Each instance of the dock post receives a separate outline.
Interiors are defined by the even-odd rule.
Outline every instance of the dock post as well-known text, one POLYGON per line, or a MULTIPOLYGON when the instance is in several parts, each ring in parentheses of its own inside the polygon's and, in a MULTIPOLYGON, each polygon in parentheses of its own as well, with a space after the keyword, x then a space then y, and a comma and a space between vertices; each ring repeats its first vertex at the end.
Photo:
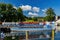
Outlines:
POLYGON ((28 31, 26 31, 26 40, 28 40, 28 31))
POLYGON ((54 29, 52 29, 52 39, 50 40, 54 40, 54 29))

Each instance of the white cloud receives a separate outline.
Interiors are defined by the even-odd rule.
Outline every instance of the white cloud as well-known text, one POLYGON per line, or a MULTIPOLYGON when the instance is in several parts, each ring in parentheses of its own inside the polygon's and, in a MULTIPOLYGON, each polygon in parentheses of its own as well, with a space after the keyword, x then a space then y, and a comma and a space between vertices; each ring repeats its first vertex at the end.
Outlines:
POLYGON ((41 10, 44 12, 45 12, 48 10, 46 9, 41 10))
POLYGON ((29 12, 28 15, 33 15, 33 13, 31 12, 29 12))
POLYGON ((17 9, 16 5, 15 7, 14 5, 13 8, 17 9))
POLYGON ((36 13, 34 13, 33 16, 38 16, 38 14, 36 13))
POLYGON ((35 17, 39 15, 36 13, 29 12, 28 15, 32 17, 35 17))
POLYGON ((33 7, 29 5, 23 5, 19 7, 24 11, 28 11, 29 10, 35 12, 39 12, 40 9, 37 7, 33 7))
POLYGON ((35 12, 39 12, 40 9, 37 7, 33 7, 33 11, 35 12))
POLYGON ((25 11, 27 10, 31 10, 32 7, 29 5, 24 5, 20 6, 21 9, 25 11))
POLYGON ((40 11, 40 8, 36 7, 33 7, 29 5, 21 5, 23 6, 18 6, 24 11, 22 12, 26 11, 30 11, 28 13, 28 15, 32 17, 33 15, 34 17, 38 16, 38 12, 40 11))

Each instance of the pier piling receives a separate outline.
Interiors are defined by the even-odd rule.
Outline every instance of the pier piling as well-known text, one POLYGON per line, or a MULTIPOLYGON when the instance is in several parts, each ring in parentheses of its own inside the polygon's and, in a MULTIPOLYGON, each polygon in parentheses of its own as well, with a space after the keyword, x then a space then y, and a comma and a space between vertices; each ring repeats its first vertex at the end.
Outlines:
POLYGON ((52 39, 50 40, 54 40, 54 30, 52 30, 52 39))
POLYGON ((28 40, 28 31, 26 31, 26 40, 28 40))

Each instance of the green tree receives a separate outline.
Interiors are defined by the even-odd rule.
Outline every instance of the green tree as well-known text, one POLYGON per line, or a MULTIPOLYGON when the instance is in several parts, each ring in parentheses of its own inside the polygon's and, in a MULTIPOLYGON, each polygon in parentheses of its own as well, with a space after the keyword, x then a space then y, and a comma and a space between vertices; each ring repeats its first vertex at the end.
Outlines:
POLYGON ((7 9, 6 7, 7 10, 10 10, 14 7, 10 4, 6 4, 7 9))
POLYGON ((6 4, 2 3, 0 3, 0 11, 5 11, 6 9, 6 4))
POLYGON ((19 21, 24 21, 26 19, 24 18, 28 18, 24 15, 23 16, 23 12, 21 8, 16 9, 12 6, 14 5, 8 4, 0 3, 0 21, 12 22, 13 20, 15 22, 21 20, 19 21))
POLYGON ((0 21, 2 21, 5 19, 4 15, 5 17, 6 9, 6 4, 2 3, 0 3, 0 21))
POLYGON ((14 8, 12 8, 11 11, 11 17, 12 21, 16 21, 14 22, 18 21, 18 19, 17 10, 14 8))
POLYGON ((54 16, 56 16, 56 15, 53 9, 52 8, 48 8, 46 12, 47 16, 46 15, 45 20, 49 21, 53 21, 54 20, 54 16))
POLYGON ((18 20, 20 21, 24 21, 25 19, 24 14, 23 16, 23 12, 21 8, 18 8, 17 10, 18 20))
POLYGON ((52 8, 48 8, 46 12, 47 16, 55 16, 56 15, 53 9, 52 8))

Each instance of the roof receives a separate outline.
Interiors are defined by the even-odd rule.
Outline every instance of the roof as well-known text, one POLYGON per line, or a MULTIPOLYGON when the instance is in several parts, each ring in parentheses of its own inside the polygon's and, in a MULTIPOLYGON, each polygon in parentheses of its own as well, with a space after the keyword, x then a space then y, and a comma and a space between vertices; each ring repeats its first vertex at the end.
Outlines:
POLYGON ((56 23, 60 23, 60 19, 56 21, 56 23))

